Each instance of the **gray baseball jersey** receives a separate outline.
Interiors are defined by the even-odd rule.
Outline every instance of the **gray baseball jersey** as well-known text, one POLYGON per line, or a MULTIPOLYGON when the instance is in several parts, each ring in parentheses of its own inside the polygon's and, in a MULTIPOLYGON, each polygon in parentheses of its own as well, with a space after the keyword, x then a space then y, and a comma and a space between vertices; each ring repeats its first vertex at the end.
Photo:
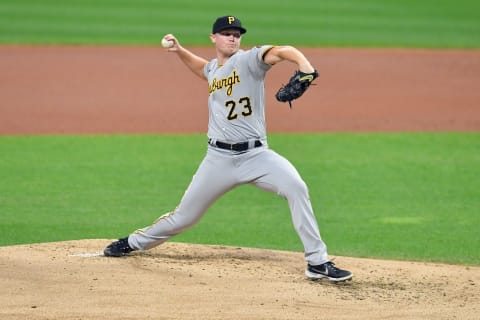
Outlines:
POLYGON ((209 138, 232 143, 256 139, 266 140, 265 105, 265 99, 264 76, 271 66, 263 62, 262 56, 273 46, 262 46, 246 51, 240 50, 223 65, 219 65, 216 59, 209 62, 205 68, 205 74, 209 83, 209 119, 208 134, 209 138))
POLYGON ((208 130, 209 144, 206 155, 192 179, 179 204, 175 210, 162 216, 150 226, 137 230, 128 237, 130 248, 146 250, 156 246, 197 223, 210 206, 223 194, 241 184, 251 184, 263 190, 275 193, 287 200, 295 229, 304 246, 305 258, 311 265, 318 265, 328 261, 326 245, 321 239, 316 220, 311 205, 307 187, 294 166, 285 158, 268 148, 266 134, 264 77, 271 66, 262 61, 264 56, 271 46, 254 47, 247 51, 240 50, 228 59, 224 65, 219 65, 215 58, 205 66, 204 72, 208 80, 209 98, 209 123, 208 130), (241 149, 233 149, 232 144, 242 144, 241 149))

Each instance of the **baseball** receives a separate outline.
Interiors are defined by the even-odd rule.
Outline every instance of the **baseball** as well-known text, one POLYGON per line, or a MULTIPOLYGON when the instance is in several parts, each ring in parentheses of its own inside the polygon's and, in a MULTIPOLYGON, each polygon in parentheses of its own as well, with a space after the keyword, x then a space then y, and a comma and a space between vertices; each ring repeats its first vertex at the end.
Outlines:
POLYGON ((162 38, 162 39, 161 43, 162 47, 166 48, 170 48, 174 45, 174 41, 172 40, 167 40, 166 38, 162 38))

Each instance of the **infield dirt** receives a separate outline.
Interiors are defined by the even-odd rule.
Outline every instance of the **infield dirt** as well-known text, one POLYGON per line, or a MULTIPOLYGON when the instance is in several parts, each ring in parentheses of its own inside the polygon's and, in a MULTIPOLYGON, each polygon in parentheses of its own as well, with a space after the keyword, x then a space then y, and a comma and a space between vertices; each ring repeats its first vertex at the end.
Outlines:
MULTIPOLYGON (((138 48, 132 47, 30 47, 0 46, 0 134, 113 133, 159 133, 206 132, 208 117, 207 102, 208 84, 191 73, 174 54, 157 47, 138 48)), ((292 110, 275 100, 274 95, 280 86, 288 81, 294 70, 291 64, 283 62, 269 70, 266 81, 267 124, 269 132, 384 131, 480 131, 480 51, 429 50, 319 49, 302 49, 318 69, 320 76, 301 99, 294 101, 292 110)), ((214 53, 212 48, 191 48, 196 53, 210 59, 214 53)))
MULTIPOLYGON (((231 247, 170 243, 146 252, 138 252, 127 258, 105 258, 100 253, 112 239, 101 239, 0 247, 0 319, 293 319, 477 319, 480 311, 480 268, 431 263, 392 261, 337 257, 338 265, 354 272, 354 281, 334 285, 326 281, 307 281, 303 274, 305 265, 302 253, 231 247)), ((206 84, 188 72, 174 56, 159 48, 105 47, 54 47, 0 46, 0 134, 157 133, 205 132, 207 127, 206 84)), ((321 73, 317 82, 291 109, 273 100, 274 91, 291 76, 293 69, 286 62, 274 67, 267 78, 267 117, 270 132, 383 131, 480 131, 480 52, 447 50, 305 49, 305 53, 321 73)), ((211 58, 213 49, 193 48, 194 52, 211 58)))

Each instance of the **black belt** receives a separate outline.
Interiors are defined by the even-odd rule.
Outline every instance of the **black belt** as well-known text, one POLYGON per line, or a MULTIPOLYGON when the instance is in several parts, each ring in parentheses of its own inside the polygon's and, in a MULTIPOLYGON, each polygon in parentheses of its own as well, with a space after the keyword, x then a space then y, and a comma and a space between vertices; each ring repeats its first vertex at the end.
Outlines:
MULTIPOLYGON (((247 140, 247 142, 243 142, 232 144, 227 143, 219 141, 212 141, 212 139, 209 139, 208 143, 213 146, 215 146, 222 149, 239 152, 245 151, 249 149, 250 144, 247 140)), ((253 143, 253 148, 255 148, 259 147, 263 145, 261 141, 256 139, 253 143)))

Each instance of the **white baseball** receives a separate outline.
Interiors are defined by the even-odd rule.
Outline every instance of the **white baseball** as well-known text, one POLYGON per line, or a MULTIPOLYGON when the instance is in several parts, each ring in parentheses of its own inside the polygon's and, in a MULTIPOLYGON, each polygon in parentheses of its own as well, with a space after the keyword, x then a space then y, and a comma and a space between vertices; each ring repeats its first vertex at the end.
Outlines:
POLYGON ((168 40, 164 38, 162 38, 161 43, 162 47, 166 48, 170 48, 174 45, 174 41, 172 40, 168 40))

